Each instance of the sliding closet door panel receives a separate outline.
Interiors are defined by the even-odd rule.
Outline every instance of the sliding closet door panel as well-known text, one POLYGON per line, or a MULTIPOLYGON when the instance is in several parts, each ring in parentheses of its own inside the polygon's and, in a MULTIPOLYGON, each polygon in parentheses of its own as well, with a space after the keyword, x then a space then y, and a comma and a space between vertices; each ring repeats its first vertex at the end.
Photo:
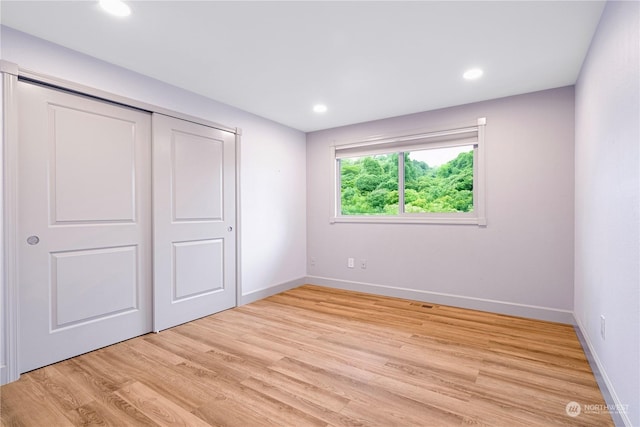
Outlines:
POLYGON ((18 267, 20 314, 19 338, 20 350, 20 371, 23 372, 152 331, 151 281, 151 123, 150 114, 25 82, 19 82, 19 184, 18 267))
POLYGON ((158 331, 236 306, 236 295, 235 170, 235 135, 228 132, 154 113, 153 120, 154 251, 154 330, 158 331))

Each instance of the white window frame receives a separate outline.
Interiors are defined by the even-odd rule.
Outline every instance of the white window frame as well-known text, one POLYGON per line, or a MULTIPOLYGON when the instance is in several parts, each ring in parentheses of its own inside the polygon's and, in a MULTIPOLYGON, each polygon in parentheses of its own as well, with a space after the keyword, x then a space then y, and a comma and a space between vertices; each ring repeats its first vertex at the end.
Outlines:
MULTIPOLYGON (((332 214, 330 218, 330 223, 414 223, 437 224, 468 224, 482 226, 487 225, 485 201, 485 134, 486 118, 478 118, 476 125, 438 131, 424 132, 371 138, 363 141, 331 145, 331 156, 334 166, 334 198, 332 214), (340 159, 345 158, 409 152, 413 151, 461 146, 474 145, 474 178, 473 193, 474 207, 473 212, 429 213, 404 213, 404 191, 398 188, 399 204, 399 213, 395 215, 341 215, 341 190, 340 159)), ((404 156, 399 156, 398 176, 399 185, 404 182, 404 156)))

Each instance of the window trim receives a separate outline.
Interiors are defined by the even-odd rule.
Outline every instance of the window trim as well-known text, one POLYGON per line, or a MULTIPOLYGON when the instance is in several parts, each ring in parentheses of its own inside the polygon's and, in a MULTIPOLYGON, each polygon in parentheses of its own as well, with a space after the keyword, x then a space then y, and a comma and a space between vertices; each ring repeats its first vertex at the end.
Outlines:
MULTIPOLYGON (((486 118, 477 118, 476 125, 444 130, 385 136, 380 136, 358 141, 331 145, 331 156, 334 167, 334 179, 333 208, 329 223, 376 223, 399 224, 461 224, 487 226, 485 199, 485 134, 486 118), (457 146, 474 144, 474 212, 434 213, 412 213, 400 212, 396 215, 341 215, 341 190, 340 159, 344 158, 396 153, 457 146)), ((404 156, 399 156, 398 180, 404 182, 404 156)), ((404 202, 404 192, 399 191, 399 209, 403 210, 404 202)))

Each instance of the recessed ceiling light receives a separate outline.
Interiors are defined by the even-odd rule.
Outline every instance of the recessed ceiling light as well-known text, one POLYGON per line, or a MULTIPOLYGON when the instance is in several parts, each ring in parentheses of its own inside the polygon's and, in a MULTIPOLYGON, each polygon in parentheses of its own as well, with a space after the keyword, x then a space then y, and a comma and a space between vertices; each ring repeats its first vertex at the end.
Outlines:
POLYGON ((480 78, 483 74, 483 70, 479 68, 473 68, 468 70, 463 74, 463 78, 467 80, 474 80, 480 78))
POLYGON ((327 110, 327 106, 323 104, 317 104, 313 106, 313 111, 317 113, 325 113, 327 110))
POLYGON ((127 4, 120 0, 100 0, 99 3, 103 10, 113 15, 121 17, 129 16, 131 12, 130 8, 127 4))

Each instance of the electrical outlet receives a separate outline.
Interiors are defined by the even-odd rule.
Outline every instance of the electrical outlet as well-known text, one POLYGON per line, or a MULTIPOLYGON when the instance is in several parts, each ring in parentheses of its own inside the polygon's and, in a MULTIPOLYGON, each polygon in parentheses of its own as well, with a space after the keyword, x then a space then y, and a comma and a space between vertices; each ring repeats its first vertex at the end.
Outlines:
POLYGON ((355 259, 353 258, 348 258, 347 267, 350 268, 354 268, 355 266, 355 259))
POLYGON ((361 259, 360 262, 360 268, 362 269, 366 269, 367 267, 367 260, 365 259, 361 259))
POLYGON ((311 267, 315 267, 316 265, 316 259, 315 257, 311 257, 310 260, 310 265, 311 267))
POLYGON ((605 332, 606 331, 605 326, 606 325, 605 321, 605 317, 606 316, 602 315, 600 317, 600 333, 603 340, 605 340, 606 335, 605 332))

